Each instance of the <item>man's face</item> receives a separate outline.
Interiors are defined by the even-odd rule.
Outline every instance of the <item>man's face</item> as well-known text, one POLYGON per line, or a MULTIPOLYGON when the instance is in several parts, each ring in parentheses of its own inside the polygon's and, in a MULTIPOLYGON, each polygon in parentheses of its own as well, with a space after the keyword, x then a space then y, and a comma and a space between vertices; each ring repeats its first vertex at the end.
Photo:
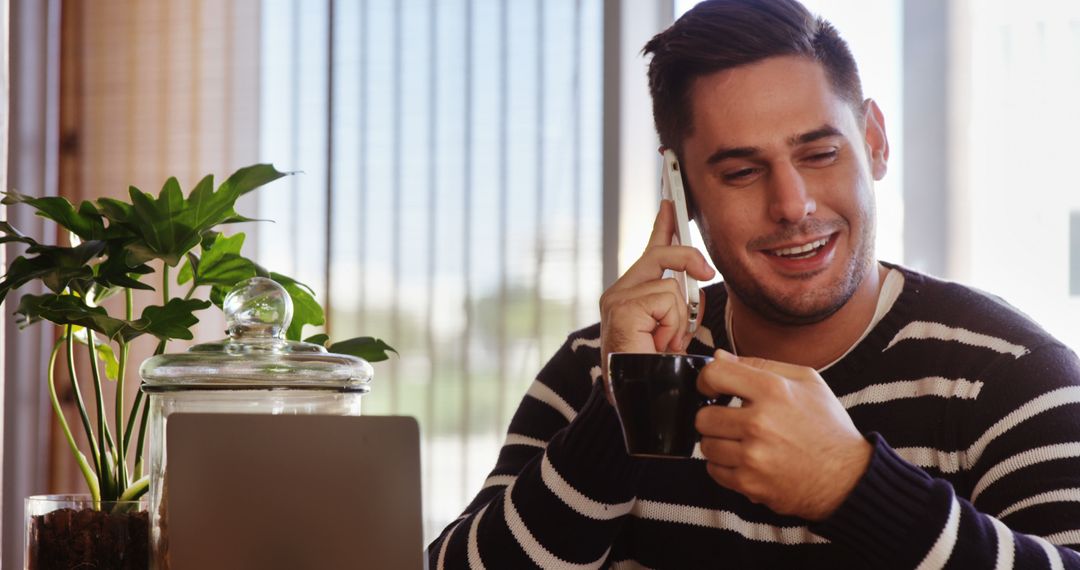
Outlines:
POLYGON ((793 56, 774 58, 698 78, 691 88, 693 131, 683 142, 682 161, 705 245, 729 289, 745 305, 761 316, 778 324, 807 324, 823 320, 845 304, 874 265, 874 201, 871 182, 884 176, 888 151, 880 113, 871 101, 866 116, 857 115, 852 106, 833 92, 823 68, 812 60, 793 56))

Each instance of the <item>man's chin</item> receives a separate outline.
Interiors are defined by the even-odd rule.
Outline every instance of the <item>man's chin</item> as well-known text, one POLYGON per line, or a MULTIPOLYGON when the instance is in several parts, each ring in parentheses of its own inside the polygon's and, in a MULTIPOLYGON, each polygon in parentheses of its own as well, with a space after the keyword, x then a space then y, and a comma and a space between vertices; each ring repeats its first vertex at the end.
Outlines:
POLYGON ((793 326, 802 326, 815 324, 824 321, 841 309, 850 297, 850 296, 833 302, 815 303, 794 303, 774 302, 763 298, 764 303, 768 307, 752 307, 757 312, 769 320, 778 324, 793 326))
POLYGON ((851 279, 844 279, 827 284, 812 283, 818 275, 807 275, 797 286, 785 291, 755 289, 741 292, 739 287, 732 287, 742 303, 766 320, 782 325, 795 326, 816 324, 827 319, 841 309, 853 297, 859 283, 853 283, 851 279))

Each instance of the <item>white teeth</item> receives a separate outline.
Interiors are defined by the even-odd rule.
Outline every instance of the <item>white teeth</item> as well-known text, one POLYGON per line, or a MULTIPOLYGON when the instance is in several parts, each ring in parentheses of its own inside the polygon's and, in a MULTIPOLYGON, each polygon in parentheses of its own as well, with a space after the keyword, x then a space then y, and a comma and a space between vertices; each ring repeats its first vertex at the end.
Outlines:
MULTIPOLYGON (((821 239, 801 246, 795 247, 778 249, 770 251, 773 255, 782 256, 798 256, 817 249, 828 243, 829 238, 823 238, 821 239)), ((809 256, 801 256, 805 258, 809 256)))

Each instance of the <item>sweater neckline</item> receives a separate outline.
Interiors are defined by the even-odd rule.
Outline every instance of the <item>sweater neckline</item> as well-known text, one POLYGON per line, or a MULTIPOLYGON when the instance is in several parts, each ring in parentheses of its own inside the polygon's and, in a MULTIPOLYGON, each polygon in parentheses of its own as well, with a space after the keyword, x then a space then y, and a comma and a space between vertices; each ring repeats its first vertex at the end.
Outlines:
MULTIPOLYGON (((879 355, 907 321, 913 299, 923 282, 922 275, 899 265, 883 261, 878 261, 890 271, 896 270, 903 278, 902 288, 890 307, 863 335, 844 355, 820 370, 823 376, 848 375, 865 368, 871 358, 879 355)), ((714 344, 713 348, 697 339, 692 344, 691 352, 709 354, 718 347, 730 352, 733 348, 726 324, 728 297, 726 288, 722 282, 706 288, 706 294, 708 301, 703 321, 711 334, 714 344)))

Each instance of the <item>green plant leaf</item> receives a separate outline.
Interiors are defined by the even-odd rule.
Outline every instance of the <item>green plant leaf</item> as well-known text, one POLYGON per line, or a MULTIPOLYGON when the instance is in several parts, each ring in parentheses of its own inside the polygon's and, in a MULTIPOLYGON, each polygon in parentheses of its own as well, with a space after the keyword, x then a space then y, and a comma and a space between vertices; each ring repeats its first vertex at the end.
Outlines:
POLYGON ((250 218, 245 216, 239 215, 233 215, 222 221, 221 224, 247 223, 252 222, 268 222, 273 223, 272 220, 256 218, 250 218))
POLYGON ((173 298, 163 306, 147 306, 138 320, 130 321, 110 317, 103 307, 90 307, 78 296, 67 294, 46 294, 42 295, 23 295, 16 311, 18 325, 23 328, 41 319, 62 325, 71 324, 87 328, 101 333, 111 341, 121 338, 128 342, 144 334, 150 334, 162 340, 175 339, 189 340, 193 338, 190 328, 199 321, 193 312, 210 307, 210 302, 202 300, 173 298))
POLYGON ((7 221, 0 221, 0 230, 4 235, 0 237, 0 243, 19 242, 27 244, 32 246, 37 244, 38 242, 32 238, 24 235, 12 226, 7 221))
POLYGON ((55 292, 59 293, 69 286, 71 281, 76 279, 92 277, 93 271, 88 265, 90 260, 101 255, 107 243, 97 240, 85 242, 74 247, 54 246, 40 244, 27 248, 27 254, 36 255, 33 259, 39 263, 43 261, 52 265, 52 271, 46 272, 39 277, 45 285, 55 292))
POLYGON ((304 342, 315 344, 326 347, 329 340, 329 336, 325 334, 320 333, 304 339, 304 342))
POLYGON ((238 216, 234 209, 236 200, 241 196, 261 186, 287 175, 288 173, 279 172, 271 164, 258 164, 236 170, 216 191, 212 191, 212 178, 206 177, 192 192, 188 200, 193 204, 192 215, 192 223, 201 230, 208 230, 228 219, 238 216))
POLYGON ((324 324, 325 320, 322 306, 314 299, 314 292, 307 286, 287 276, 273 272, 271 272, 269 277, 284 287, 288 292, 293 303, 293 315, 291 323, 286 332, 286 339, 291 340, 299 340, 302 336, 302 330, 305 325, 312 325, 316 326, 324 324))
POLYGON ((185 262, 177 274, 176 279, 178 284, 184 284, 190 281, 194 278, 194 274, 198 269, 199 260, 198 256, 191 252, 187 252, 185 262))
POLYGON ((85 295, 86 303, 90 306, 100 306, 105 299, 109 298, 122 291, 122 287, 111 287, 95 286, 85 295))
POLYGON ((204 233, 224 222, 237 217, 234 207, 238 198, 260 186, 286 175, 267 163, 239 169, 214 191, 212 175, 204 177, 185 199, 176 178, 169 178, 156 198, 134 187, 129 188, 131 206, 116 200, 98 199, 98 206, 105 217, 129 230, 135 237, 125 245, 128 264, 132 266, 154 259, 161 259, 175 268, 186 253, 201 242, 204 233))
POLYGON ((101 215, 93 207, 87 208, 81 206, 77 211, 72 203, 65 198, 56 196, 46 197, 37 197, 25 195, 14 191, 3 192, 4 197, 0 202, 6 205, 21 203, 29 205, 37 210, 37 215, 50 219, 78 236, 83 240, 98 240, 106 238, 106 229, 101 215))
POLYGON ((97 209, 113 224, 123 226, 131 224, 134 213, 134 207, 127 203, 117 199, 109 198, 99 198, 96 202, 97 209))
POLYGON ((107 288, 123 287, 134 289, 153 290, 152 286, 138 281, 139 276, 153 273, 153 269, 144 263, 133 266, 127 264, 124 248, 120 240, 108 240, 105 255, 105 261, 93 267, 94 271, 94 280, 100 287, 107 288))
POLYGON ((177 179, 173 177, 167 180, 157 198, 132 186, 128 191, 135 214, 128 222, 136 229, 137 239, 128 244, 128 265, 135 265, 157 258, 161 259, 171 266, 178 265, 182 256, 198 244, 201 238, 201 228, 194 227, 187 212, 187 205, 177 179))
POLYGON ((204 247, 203 254, 199 261, 198 270, 194 277, 196 285, 221 285, 231 288, 239 282, 256 275, 257 271, 254 263, 240 254, 245 237, 244 233, 238 233, 231 236, 220 236, 216 238, 209 249, 204 247))
POLYGON ((153 305, 145 307, 139 319, 133 321, 121 331, 122 337, 129 342, 133 339, 143 334, 151 334, 161 340, 179 339, 186 340, 192 339, 193 335, 190 329, 199 322, 194 312, 208 308, 212 304, 208 301, 197 299, 190 299, 172 298, 163 306, 153 305))
POLYGON ((126 321, 110 317, 103 307, 88 307, 80 297, 68 294, 44 294, 42 295, 23 295, 15 312, 17 325, 22 329, 39 320, 46 320, 61 325, 72 324, 98 331, 111 340, 116 338, 129 325, 126 321))
POLYGON ((376 362, 386 360, 389 358, 388 352, 398 353, 395 349, 380 339, 369 337, 357 337, 350 339, 333 343, 328 348, 329 352, 351 355, 359 357, 371 362, 376 362))
POLYGON ((211 303, 221 309, 223 308, 223 302, 225 297, 232 288, 219 285, 212 286, 209 296, 209 299, 211 303))
POLYGON ((21 256, 12 261, 0 284, 0 303, 4 300, 9 292, 33 280, 40 280, 51 290, 58 294, 77 281, 75 288, 84 291, 88 289, 94 276, 94 270, 88 265, 91 259, 100 255, 106 246, 105 242, 96 240, 83 243, 76 247, 66 247, 35 244, 26 250, 29 256, 21 256))
POLYGON ((238 192, 238 196, 243 195, 259 187, 283 177, 294 174, 296 172, 281 172, 276 170, 272 164, 257 164, 239 169, 230 176, 222 185, 219 192, 223 189, 238 192))

